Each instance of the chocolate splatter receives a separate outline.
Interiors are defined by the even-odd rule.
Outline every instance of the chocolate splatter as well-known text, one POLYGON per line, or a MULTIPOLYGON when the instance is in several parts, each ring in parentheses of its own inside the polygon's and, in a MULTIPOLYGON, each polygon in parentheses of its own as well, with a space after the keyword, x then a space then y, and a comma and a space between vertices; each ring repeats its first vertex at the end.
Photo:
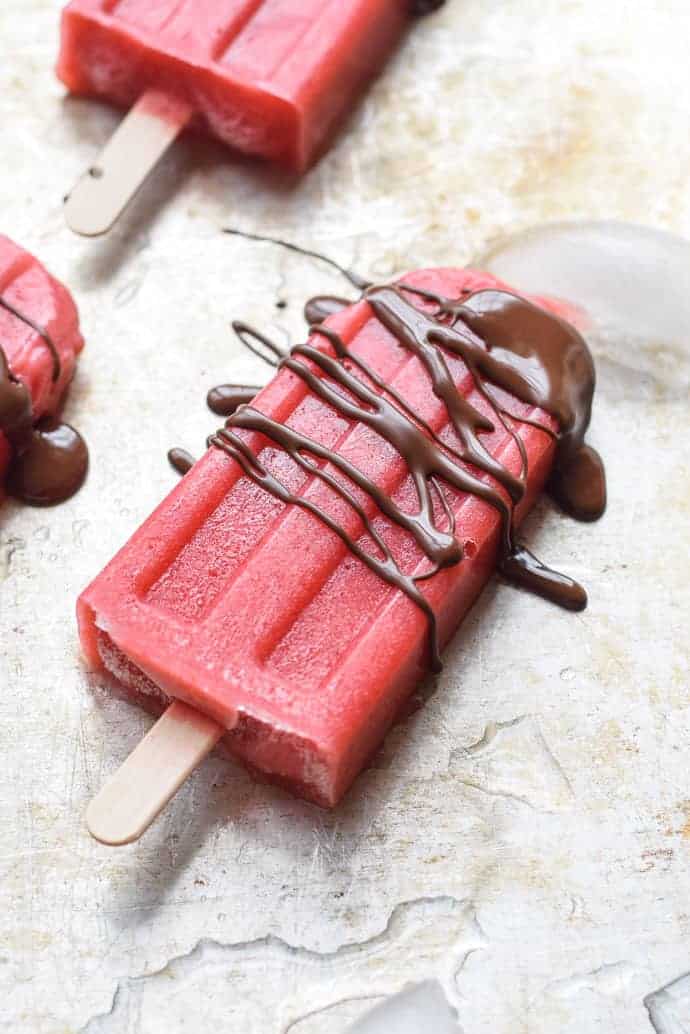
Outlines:
POLYGON ((417 583, 462 560, 463 553, 443 484, 488 502, 501 516, 500 569, 507 578, 571 610, 583 609, 587 599, 584 589, 568 577, 549 569, 514 539, 514 508, 525 493, 528 472, 524 444, 512 425, 522 418, 503 409, 491 391, 492 385, 552 414, 558 420, 559 434, 535 424, 558 441, 554 477, 560 502, 576 515, 597 516, 606 504, 602 461, 584 442, 594 389, 594 367, 585 342, 573 327, 529 302, 503 291, 480 291, 457 301, 412 289, 437 307, 433 315, 414 306, 406 299, 406 285, 369 288, 364 295, 382 324, 423 364, 436 396, 444 402, 461 447, 449 447, 370 366, 354 355, 334 331, 318 326, 311 329, 327 339, 335 355, 309 344, 298 345, 280 363, 301 378, 310 390, 345 417, 368 425, 398 452, 410 471, 420 505, 416 513, 403 512, 388 493, 337 452, 247 405, 240 406, 209 442, 234 457, 248 476, 280 500, 308 509, 339 536, 349 549, 379 576, 408 595, 424 612, 429 620, 432 666, 438 671, 440 660, 435 616, 417 583), (237 430, 257 431, 286 451, 298 466, 325 483, 354 509, 380 553, 372 556, 329 515, 309 499, 290 492, 254 455, 237 430), (376 528, 366 507, 327 469, 327 465, 345 475, 388 519, 411 534, 430 563, 421 574, 405 574, 376 528), (522 458, 522 470, 517 478, 486 450, 478 435, 495 430, 494 419, 513 437, 522 458), (447 366, 447 353, 463 359, 476 388, 493 409, 493 420, 476 410, 459 391, 447 366), (434 510, 434 498, 441 502, 442 518, 434 510), (498 486, 481 479, 488 474, 498 486))
POLYGON ((230 384, 224 384, 211 389, 207 395, 207 404, 209 409, 217 415, 223 417, 229 417, 242 405, 250 403, 261 389, 256 386, 246 386, 230 384))
POLYGON ((184 475, 190 470, 196 461, 192 455, 187 451, 181 448, 175 448, 169 449, 167 456, 169 463, 179 474, 184 475))
POLYGON ((12 375, 4 351, 0 346, 0 428, 12 447, 12 459, 7 479, 7 489, 10 494, 31 505, 46 506, 61 502, 73 495, 82 485, 88 469, 88 452, 85 442, 76 430, 69 425, 50 419, 42 421, 34 427, 30 392, 25 385, 12 375))

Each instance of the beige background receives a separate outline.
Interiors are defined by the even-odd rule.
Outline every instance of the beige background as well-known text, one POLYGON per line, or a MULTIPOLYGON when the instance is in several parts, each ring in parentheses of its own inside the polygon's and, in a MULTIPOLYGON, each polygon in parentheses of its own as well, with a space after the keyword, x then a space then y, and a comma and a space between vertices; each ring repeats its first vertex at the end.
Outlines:
MULTIPOLYGON (((199 452, 214 420, 204 407, 205 390, 217 381, 262 379, 265 369, 233 344, 227 320, 242 316, 287 341, 303 334, 300 305, 307 293, 344 290, 340 280, 320 265, 218 233, 222 223, 295 238, 374 275, 418 265, 464 264, 496 238, 545 219, 624 218, 690 235, 688 115, 690 12, 685 0, 451 0, 442 12, 418 24, 328 157, 300 184, 232 156, 214 143, 183 140, 109 238, 90 242, 72 237, 62 223, 61 198, 107 138, 118 117, 98 104, 66 99, 52 72, 57 43, 59 0, 4 0, 0 7, 0 96, 1 100, 0 229, 34 251, 74 289, 88 343, 66 411, 92 445, 92 471, 85 489, 65 506, 45 512, 4 504, 0 513, 0 877, 0 1028, 42 1034, 150 1034, 220 1030, 262 1034, 338 1034, 370 1002, 415 978, 438 974, 468 1034, 581 1034, 592 1031, 650 1034, 652 1020, 643 999, 690 969, 690 821, 687 623, 687 398, 626 366, 625 350, 604 376, 592 434, 610 465, 611 509, 597 526, 577 526, 543 504, 531 525, 530 540, 546 558, 584 580, 591 593, 590 610, 575 618, 498 583, 489 588, 451 647, 436 693, 423 710, 392 732, 374 768, 360 778, 342 808, 329 815, 258 784, 222 759, 206 762, 141 844, 114 852, 91 843, 81 822, 85 802, 148 726, 140 713, 107 697, 80 667, 73 615, 74 597, 175 481, 164 454, 175 443, 199 452)), ((658 1031, 680 1034, 690 1018, 690 980, 647 1002, 658 1031)))

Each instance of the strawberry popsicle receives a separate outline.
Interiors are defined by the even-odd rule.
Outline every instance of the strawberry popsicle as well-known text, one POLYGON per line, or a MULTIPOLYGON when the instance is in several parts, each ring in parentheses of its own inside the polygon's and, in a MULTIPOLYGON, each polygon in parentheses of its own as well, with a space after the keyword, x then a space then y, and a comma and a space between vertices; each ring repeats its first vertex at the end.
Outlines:
POLYGON ((77 356, 83 347, 75 304, 69 292, 30 254, 0 234, 0 494, 5 484, 11 494, 36 505, 55 503, 67 498, 79 488, 86 473, 87 453, 85 443, 74 429, 54 420, 74 370, 77 356))
POLYGON ((409 275, 399 285, 368 288, 360 302, 330 316, 314 330, 308 344, 295 347, 275 377, 250 405, 240 406, 212 440, 208 451, 79 599, 78 614, 83 649, 92 668, 109 672, 145 705, 158 712, 173 700, 209 720, 230 750, 252 768, 322 806, 335 805, 376 747, 420 678, 439 665, 439 654, 497 565, 508 577, 574 610, 585 606, 587 596, 574 581, 547 568, 515 541, 515 529, 555 469, 570 491, 563 497, 590 518, 604 508, 604 469, 585 441, 595 379, 591 357, 579 333, 557 315, 505 291, 492 277, 463 270, 430 270, 409 275))
POLYGON ((72 93, 102 98, 132 111, 132 125, 123 124, 102 157, 70 197, 66 214, 73 228, 88 234, 104 231, 176 135, 187 125, 206 131, 238 151, 267 158, 302 172, 314 161, 367 82, 377 73, 401 36, 417 6, 403 0, 193 0, 72 0, 63 12, 58 75, 72 93))

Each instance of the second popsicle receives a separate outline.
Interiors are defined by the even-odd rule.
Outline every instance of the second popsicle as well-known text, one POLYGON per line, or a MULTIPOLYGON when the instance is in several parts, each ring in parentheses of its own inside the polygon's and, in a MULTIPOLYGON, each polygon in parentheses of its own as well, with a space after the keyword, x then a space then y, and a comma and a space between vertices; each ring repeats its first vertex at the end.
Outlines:
POLYGON ((79 234, 98 235, 109 228, 175 137, 187 126, 206 131, 237 151, 274 160, 301 173, 316 159, 369 80, 379 71, 415 13, 426 13, 440 4, 406 0, 229 0, 159 0, 155 4, 134 0, 72 0, 63 13, 58 75, 74 94, 98 97, 132 111, 66 201, 66 219, 79 234))

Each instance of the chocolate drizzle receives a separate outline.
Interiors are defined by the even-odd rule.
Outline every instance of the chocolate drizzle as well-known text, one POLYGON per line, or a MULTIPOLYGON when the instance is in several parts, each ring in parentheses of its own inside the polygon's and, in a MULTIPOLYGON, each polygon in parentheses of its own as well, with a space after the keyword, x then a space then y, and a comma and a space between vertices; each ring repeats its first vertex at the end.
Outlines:
POLYGON ((180 475, 186 474, 192 467, 196 461, 192 455, 184 449, 175 447, 168 451, 167 457, 170 464, 180 475))
POLYGON ((337 313, 353 304, 352 301, 337 296, 325 295, 313 297, 307 301, 304 307, 304 314, 306 322, 310 326, 317 325, 325 321, 328 317, 337 313))
MULTIPOLYGON (((458 449, 445 442, 373 368, 350 352, 338 334, 323 325, 310 328, 327 340, 330 350, 299 344, 279 363, 301 378, 311 391, 347 419, 368 425, 397 451, 411 474, 418 500, 417 512, 402 511, 389 494, 338 452, 246 405, 239 406, 209 442, 234 458, 250 478, 281 500, 308 509, 340 537, 349 549, 383 579, 407 594, 429 619, 432 667, 438 671, 440 660, 435 616, 418 584, 462 560, 463 552, 444 487, 476 496, 495 508, 501 519, 499 566, 505 577, 571 610, 583 609, 587 599, 584 589, 568 577, 550 569, 514 540, 514 509, 525 493, 528 472, 525 448, 513 425, 524 419, 503 409, 492 391, 492 385, 555 416, 560 432, 526 419, 558 441, 552 484, 555 496, 570 513, 590 519, 604 511, 605 481, 600 458, 583 440, 589 422, 594 384, 594 367, 585 342, 573 327, 529 302, 501 290, 479 291, 457 302, 401 285, 369 288, 365 296, 379 320, 424 367, 436 396, 443 402, 460 443, 458 449), (284 450, 304 471, 325 483, 356 512, 379 554, 370 553, 313 500, 290 492, 260 461, 237 431, 256 431, 284 450), (406 574, 401 568, 372 521, 374 509, 411 534, 429 562, 421 573, 406 574), (512 436, 523 462, 519 476, 514 475, 484 448, 479 435, 495 430, 495 420, 512 436), (472 406, 456 386, 446 361, 449 354, 464 360, 475 387, 492 409, 491 419, 472 406), (414 307, 405 297, 410 290, 436 306, 433 314, 414 307), (342 476, 374 505, 361 504, 342 476)), ((322 307, 306 310, 321 315, 322 307)))
POLYGON ((260 390, 259 386, 245 386, 230 384, 224 384, 211 389, 207 395, 207 404, 209 409, 217 415, 223 417, 229 417, 242 405, 249 404, 260 390))
MULTIPOLYGON (((0 431, 5 435, 12 449, 12 458, 7 480, 7 489, 10 494, 27 503, 40 506, 52 505, 71 497, 81 486, 88 470, 88 452, 85 442, 76 430, 69 425, 50 419, 43 420, 35 427, 30 393, 27 387, 12 374, 4 350, 0 346, 0 431)), ((48 332, 4 299, 0 298, 0 305, 39 334, 49 349, 53 360, 52 381, 57 382, 61 372, 60 354, 48 332)))
POLYGON ((50 352, 52 360, 52 380, 54 384, 57 381, 61 372, 61 362, 59 352, 55 343, 47 330, 13 305, 4 298, 0 296, 0 306, 36 332, 44 341, 50 352))
POLYGON ((357 289, 362 291, 371 286, 371 282, 365 279, 354 271, 343 266, 331 258, 319 252, 305 248, 283 239, 260 235, 229 227, 222 230, 227 235, 239 236, 251 241, 274 244, 287 250, 307 257, 314 258, 330 266, 342 275, 357 289))
POLYGON ((270 365, 277 368, 286 355, 285 351, 260 332, 243 321, 235 320, 231 325, 235 333, 246 348, 270 365))
POLYGON ((552 314, 545 321, 543 309, 508 292, 489 290, 475 293, 462 304, 449 309, 456 319, 460 319, 488 344, 488 350, 479 357, 477 368, 487 379, 524 401, 545 409, 555 417, 559 426, 558 453, 551 485, 554 496, 566 510, 579 519, 594 520, 604 512, 606 501, 605 475, 602 461, 594 449, 584 444, 584 437, 590 422, 595 380, 594 362, 584 340, 570 324, 552 314))

